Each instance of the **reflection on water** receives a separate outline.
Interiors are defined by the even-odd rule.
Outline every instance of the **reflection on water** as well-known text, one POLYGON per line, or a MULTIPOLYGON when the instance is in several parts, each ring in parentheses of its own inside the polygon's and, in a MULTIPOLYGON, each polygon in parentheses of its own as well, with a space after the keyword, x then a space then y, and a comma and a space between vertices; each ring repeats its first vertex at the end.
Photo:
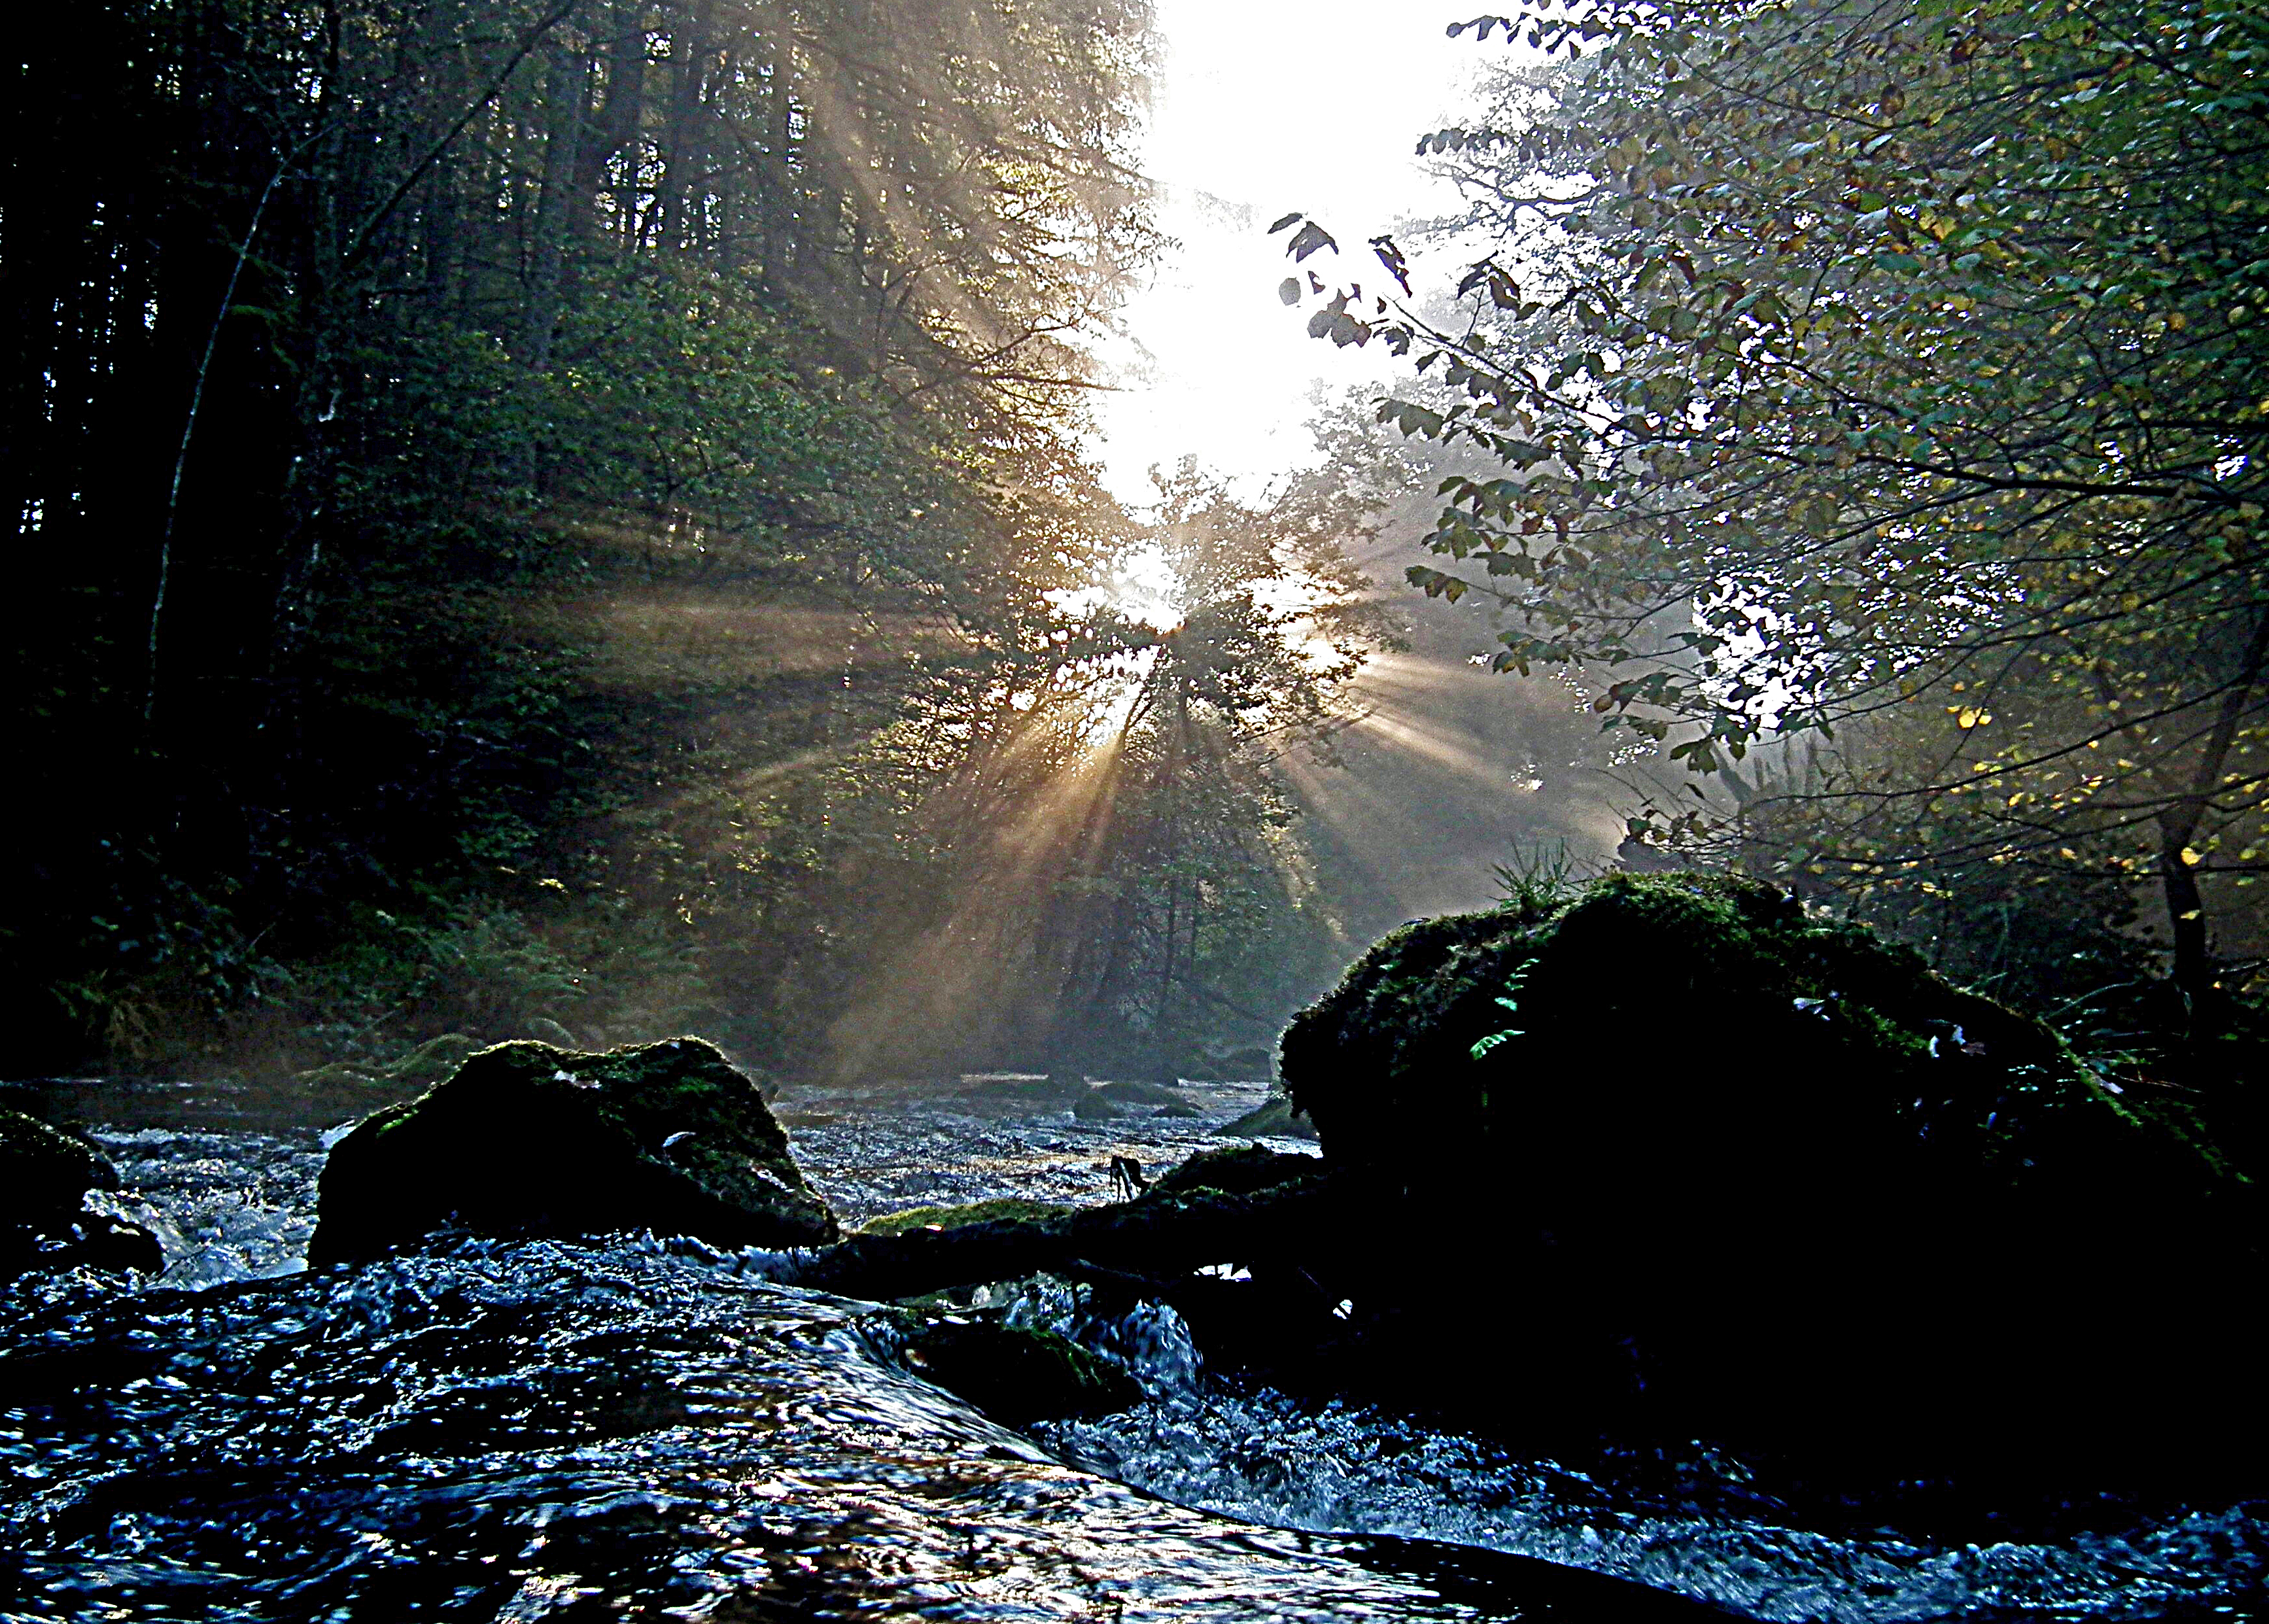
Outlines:
POLYGON ((1214 1382, 1194 1394, 1154 1401, 1124 1415, 1045 1426, 1040 1432, 1061 1458, 1184 1503, 1285 1526, 1403 1535, 1523 1554, 1616 1575, 1770 1620, 1920 1620, 1961 1617, 2104 1618, 2224 1617, 2253 1615, 2269 1564, 2269 1508, 2178 1512, 2046 1540, 2016 1538, 1986 1543, 1937 1544, 1886 1531, 1831 1534, 1792 1525, 1785 1508, 1744 1493, 1738 1468, 1698 1449, 1652 1484, 1543 1461, 1515 1461, 1476 1439, 1438 1432, 1364 1406, 1304 1404, 1268 1391, 1214 1382))
POLYGON ((68 1288, 13 1304, 4 1345, 8 1547, 0 1578, 20 1615, 43 1618, 809 1617, 902 1613, 992 1618, 1316 1616, 1408 1619, 1535 1615, 1513 1571, 1501 1606, 1452 1598, 1393 1548, 1244 1528, 1076 1471, 873 1358, 855 1328, 857 1308, 782 1290, 702 1248, 650 1244, 599 1248, 467 1244, 445 1253, 189 1294, 68 1288))
MULTIPOLYGON (((51 1088, 33 1100, 43 1114, 92 1122, 129 1185, 124 1201, 159 1222, 170 1266, 155 1289, 83 1276, 17 1284, 0 1296, 0 1617, 14 1619, 771 1618, 895 1615, 1000 1618, 1683 1618, 1692 1605, 1530 1560, 1540 1556, 1780 1619, 2258 1617, 2269 1532, 2245 1510, 2182 1511, 2051 1541, 1939 1548, 1890 1534, 1807 1532, 1743 1491, 1738 1469, 1700 1457, 1672 1488, 1527 1461, 1366 1409, 1305 1404, 1203 1375, 1177 1318, 1152 1304, 1105 1319, 1059 1288, 1021 1298, 1016 1315, 1059 1326, 1137 1371, 1151 1398, 1129 1414, 1014 1435, 895 1367, 864 1306, 787 1289, 763 1278, 763 1260, 681 1243, 457 1244, 364 1268, 307 1273, 300 1265, 329 1115, 292 1098, 51 1088)), ((1168 1162, 1253 1102, 1252 1089, 1206 1093, 1200 1119, 1134 1111, 1105 1122, 987 1102, 799 1101, 798 1155, 849 1214, 998 1194, 1099 1200, 1110 1153, 1168 1162)))

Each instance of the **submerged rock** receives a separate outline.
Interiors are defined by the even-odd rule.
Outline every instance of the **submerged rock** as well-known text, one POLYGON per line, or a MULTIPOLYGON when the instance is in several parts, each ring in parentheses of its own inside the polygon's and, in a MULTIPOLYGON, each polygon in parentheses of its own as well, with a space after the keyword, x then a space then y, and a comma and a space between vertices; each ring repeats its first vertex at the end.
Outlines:
POLYGON ((1114 1105, 1129 1106, 1162 1106, 1186 1104, 1186 1096, 1179 1088, 1141 1079, 1127 1079, 1104 1083, 1094 1091, 1102 1099, 1114 1105))
POLYGON ((1801 1433, 1890 1449, 1958 1439, 1984 1451, 2214 1450, 2216 1418, 2259 1432, 2238 1281, 2259 1278, 2258 1192, 2223 1167, 2177 1099, 2121 1095, 2034 1019, 1935 977, 1917 956, 1857 926, 1816 919, 1772 887, 1720 876, 1616 875, 1559 904, 1416 922, 1385 939, 1284 1034, 1282 1072, 1291 1102, 1315 1121, 1328 1163, 1360 1177, 1382 1206, 1440 1226, 1424 1257, 1379 1255, 1342 1268, 1356 1318, 1386 1344, 1424 1327, 1450 1293, 1493 1304, 1491 1387, 1553 1391, 1575 1413, 1623 1407, 1675 1426, 1783 1439, 1801 1433))
POLYGON ((990 1072, 961 1074, 957 1081, 960 1091, 972 1098, 1024 1105, 1055 1104, 1066 1106, 1090 1092, 1090 1086, 1082 1074, 1061 1073, 990 1072))
POLYGON ((1022 1428, 1038 1421, 1098 1416, 1128 1408, 1143 1397, 1138 1384, 1125 1371, 1053 1331, 977 1319, 935 1318, 920 1322, 906 1337, 899 1355, 911 1370, 961 1398, 1001 1425, 1022 1428))
POLYGON ((100 1153, 78 1138, 18 1111, 0 1108, 0 1281, 30 1270, 78 1267, 153 1272, 163 1266, 163 1251, 153 1235, 137 1224, 88 1207, 85 1200, 90 1191, 115 1191, 121 1183, 115 1170, 100 1153))
POLYGON ((824 1244, 839 1237, 836 1222, 823 1199, 805 1183, 756 1084, 702 1039, 681 1038, 600 1054, 574 1052, 533 1042, 506 1043, 472 1054, 452 1077, 419 1096, 368 1117, 334 1148, 322 1174, 311 1262, 367 1258, 446 1226, 495 1236, 593 1234, 638 1229, 695 1236, 721 1245, 783 1247, 824 1244))
POLYGON ((1217 1136, 1228 1138, 1297 1138, 1314 1140, 1319 1137, 1312 1123, 1283 1095, 1272 1095, 1257 1107, 1215 1130, 1217 1136))

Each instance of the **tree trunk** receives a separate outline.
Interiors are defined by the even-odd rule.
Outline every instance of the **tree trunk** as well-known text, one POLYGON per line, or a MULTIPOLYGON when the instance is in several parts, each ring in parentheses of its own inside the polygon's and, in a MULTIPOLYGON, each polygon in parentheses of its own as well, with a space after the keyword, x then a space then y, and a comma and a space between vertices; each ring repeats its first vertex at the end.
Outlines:
POLYGON ((762 275, 767 286, 776 296, 787 292, 795 254, 795 169, 793 159, 795 128, 795 49, 784 16, 775 21, 772 46, 769 112, 772 150, 765 215, 762 275))
POLYGON ((2217 994, 2203 900, 2193 864, 2184 856, 2194 829, 2183 827, 2185 818, 2161 819, 2162 879, 2172 936, 2173 959, 2170 977, 2197 1013, 2213 1003, 2217 994))
POLYGON ((2160 856, 2173 947, 2171 978, 2191 1004, 2194 1032, 2213 1028, 2222 998, 2211 954, 2204 901, 2196 872, 2199 861, 2193 845, 2206 825, 2231 750, 2269 657, 2269 610, 2258 618, 2236 669, 2224 690, 2216 720, 2205 742, 2185 794, 2159 814, 2160 856))
MULTIPOLYGON (((609 164, 635 142, 641 114, 646 43, 642 0, 617 0, 610 11, 605 38, 594 41, 586 78, 587 104, 582 141, 577 156, 568 239, 577 248, 596 252, 602 249, 597 212, 602 195, 610 196, 617 212, 613 253, 620 258, 629 242, 622 221, 635 215, 637 154, 633 149, 624 165, 622 177, 611 189, 607 186, 609 164), (604 106, 592 108, 587 99, 595 92, 591 76, 594 67, 603 67, 604 106)), ((570 304, 575 265, 571 260, 567 271, 570 304)))
POLYGON ((344 20, 335 3, 323 6, 325 56, 307 178, 311 227, 299 275, 304 336, 294 358, 299 376, 293 425, 299 447, 286 479, 268 646, 268 697, 262 725, 283 775, 288 777, 299 757, 300 698, 295 667, 299 643, 307 624, 310 590, 321 564, 322 528, 333 463, 333 428, 342 390, 336 358, 348 320, 343 286, 346 239, 340 197, 347 157, 337 107, 344 20))
POLYGON ((518 354, 526 373, 534 378, 550 371, 551 345, 559 314, 559 293, 586 96, 587 68, 581 54, 563 41, 552 47, 546 81, 547 128, 544 165, 533 247, 523 300, 518 354))
POLYGON ((700 196, 698 121, 701 112, 703 61, 710 35, 708 0, 690 0, 672 24, 671 83, 668 124, 663 135, 662 171, 651 211, 655 222, 655 248, 667 258, 672 249, 695 247, 700 196))

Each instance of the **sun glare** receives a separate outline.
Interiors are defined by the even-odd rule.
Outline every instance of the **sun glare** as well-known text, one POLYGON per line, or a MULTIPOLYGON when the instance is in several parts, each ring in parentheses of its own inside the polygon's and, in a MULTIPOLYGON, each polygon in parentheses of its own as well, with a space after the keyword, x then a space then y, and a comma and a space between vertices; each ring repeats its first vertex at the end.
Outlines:
MULTIPOLYGON (((1399 376, 1399 365, 1378 347, 1339 349, 1308 337, 1305 314, 1285 310, 1275 289, 1286 272, 1284 237, 1269 234, 1267 225, 1291 209, 1319 218, 1350 247, 1342 275, 1366 281, 1362 237, 1393 227, 1401 216, 1456 212, 1460 200, 1413 154, 1415 136, 1446 123, 1465 85, 1491 57, 1449 37, 1431 12, 1386 15, 1351 0, 1319 0, 1290 28, 1275 8, 1164 0, 1157 12, 1167 49, 1156 83, 1154 112, 1144 136, 1143 170, 1159 187, 1160 223, 1177 245, 1121 314, 1126 337, 1105 348, 1124 386, 1098 401, 1098 448, 1109 485, 1130 503, 1148 498, 1150 470, 1192 451, 1241 485, 1255 489, 1309 454, 1312 390, 1341 391, 1399 376)), ((1339 268, 1329 253, 1311 262, 1328 280, 1339 268)), ((1422 258, 1428 247, 1414 235, 1403 247, 1422 258)))
POLYGON ((1109 611, 1163 634, 1178 629, 1186 618, 1186 605, 1183 603, 1172 568, 1160 546, 1149 543, 1124 556, 1103 579, 1090 587, 1053 594, 1050 600, 1059 611, 1073 618, 1100 611, 1109 611))

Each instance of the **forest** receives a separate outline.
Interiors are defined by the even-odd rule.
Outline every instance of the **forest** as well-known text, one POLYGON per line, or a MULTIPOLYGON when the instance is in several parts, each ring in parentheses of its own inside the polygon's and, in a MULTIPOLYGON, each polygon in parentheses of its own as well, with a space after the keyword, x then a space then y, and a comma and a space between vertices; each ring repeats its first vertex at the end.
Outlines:
POLYGON ((2269 6, 2258 0, 1528 0, 1516 15, 1126 0, 100 0, 18 27, 0 209, 0 465, 18 524, 10 665, 20 854, 0 921, 0 1618, 11 1621, 783 1620, 1947 1624, 2269 1620, 2269 1417, 2256 1303, 2269 1236, 2269 6))
MULTIPOLYGON (((1590 708, 1690 778, 1642 799, 1628 826, 1641 846, 1778 880, 1822 907, 1921 945, 1947 974, 2050 1009, 2081 1049, 2228 1104, 2251 1078, 2264 926, 2255 890, 2269 852, 2269 578, 2264 578, 2264 299, 2269 289, 2269 106, 2258 73, 2269 18, 2252 5, 1905 4, 1758 6, 1649 1, 1474 18, 1449 31, 1527 47, 1528 60, 1496 73, 1472 122, 1418 138, 1457 181, 1466 212, 1434 228, 1476 249, 1456 286, 1413 299, 1403 247, 1375 236, 1371 282, 1287 279, 1317 338, 1391 347, 1417 374, 1378 417, 1438 455, 1441 506, 1406 577, 1430 595, 1494 611, 1498 671, 1571 667, 1598 675, 1590 708)), ((1296 262, 1340 250, 1323 223, 1280 219, 1296 262)))
MULTIPOLYGON (((4 443, 22 545, 14 670, 26 854, 0 934, 18 1067, 385 1064, 438 1034, 563 1030, 598 1043, 702 1030, 766 1070, 831 1075, 1011 1064, 1190 1075, 1260 1044, 1394 917, 1365 867, 1482 869, 1501 834, 1489 808, 1363 782, 1364 819, 1313 817, 1410 639, 1438 650, 1432 722, 1507 705, 1556 778, 1582 768, 1630 862, 1734 867, 1904 937, 1959 978, 2054 1001, 2094 1048, 2177 1071, 2250 1023, 2265 856, 2263 502, 2264 19, 2243 4, 1583 4, 1453 25, 1492 64, 1467 121, 1418 140, 1464 207, 1423 223, 1284 220, 1286 321, 1408 359, 1407 382, 1319 418, 1317 455, 1254 497, 1190 459, 1136 507, 1104 489, 1090 432, 1100 344, 1166 248, 1137 148, 1158 41, 1142 4, 816 5, 634 0, 369 5, 148 0, 33 33, 18 73, 4 231, 13 332, 4 443), (1460 260, 1455 283, 1416 284, 1396 230, 1460 260), (1482 696, 1438 674, 1471 647, 1507 677, 1482 696)), ((1612 862, 1611 843, 1494 851, 1509 875, 1612 862)))
POLYGON ((1345 681, 1389 626, 1344 557, 1371 498, 1321 470, 1245 506, 1194 467, 1162 473, 1156 508, 1135 514, 1105 494, 1081 436, 1096 337, 1159 245, 1130 144, 1152 42, 1141 5, 728 5, 707 1, 270 6, 152 0, 45 33, 18 73, 4 250, 12 307, 4 454, 26 566, 11 690, 20 716, 26 859, 4 931, 14 1065, 380 1062, 435 1034, 519 1035, 537 1017, 598 1041, 700 1029, 762 1067, 802 1070, 1031 1059, 1195 1071, 1210 1040, 1252 1043, 1349 956, 1304 887, 1272 759, 1323 746, 1345 681), (1149 624, 1098 588, 1133 569, 1159 602, 1149 624))

